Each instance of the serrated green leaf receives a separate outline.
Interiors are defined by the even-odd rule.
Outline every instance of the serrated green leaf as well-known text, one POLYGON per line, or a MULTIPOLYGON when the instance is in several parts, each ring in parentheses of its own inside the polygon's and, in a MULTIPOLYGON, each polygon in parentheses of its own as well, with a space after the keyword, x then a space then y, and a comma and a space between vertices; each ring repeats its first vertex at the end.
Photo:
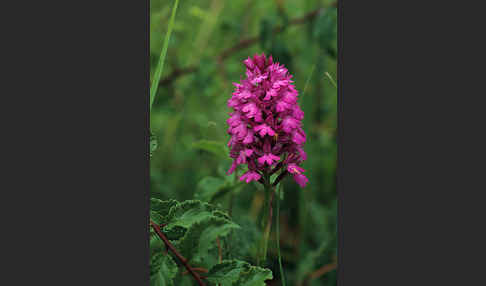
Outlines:
POLYGON ((229 158, 228 153, 229 155, 229 151, 226 145, 222 142, 206 140, 202 140, 195 142, 192 144, 192 148, 197 149, 203 150, 211 153, 223 158, 229 158))
POLYGON ((149 243, 150 252, 153 253, 157 253, 162 251, 165 249, 163 241, 154 233, 151 227, 151 229, 149 243))
POLYGON ((213 206, 207 203, 197 200, 190 200, 180 203, 174 200, 164 201, 152 198, 151 203, 150 218, 156 223, 165 225, 162 230, 169 240, 177 240, 183 237, 188 229, 193 225, 209 218, 221 218, 229 221, 229 217, 227 213, 218 210, 213 206))
POLYGON ((154 198, 150 198, 150 209, 155 212, 164 217, 168 215, 170 210, 173 206, 175 206, 180 203, 179 202, 175 200, 162 201, 162 200, 154 198))
POLYGON ((215 216, 213 214, 216 210, 214 206, 197 200, 189 200, 178 204, 172 207, 169 212, 166 218, 167 228, 169 229, 173 227, 178 226, 188 228, 195 223, 199 222, 209 217, 215 216))
POLYGON ((172 256, 159 252, 152 255, 150 263, 150 286, 174 286, 174 279, 177 273, 178 268, 176 264, 171 257, 172 256))
POLYGON ((158 213, 154 211, 150 210, 150 220, 151 220, 157 224, 161 225, 164 221, 164 217, 162 216, 158 213))
POLYGON ((209 250, 217 248, 216 238, 222 238, 227 236, 231 230, 239 228, 238 225, 225 218, 212 216, 205 219, 192 225, 181 240, 176 243, 176 246, 185 258, 198 265, 207 265, 206 261, 209 259, 210 255, 209 250))
POLYGON ((249 263, 239 260, 226 260, 212 267, 205 277, 207 277, 207 281, 214 285, 220 284, 222 286, 266 286, 265 280, 274 279, 271 270, 251 265, 249 263))
POLYGON ((261 234, 254 221, 250 217, 246 216, 239 216, 234 218, 235 223, 237 223, 240 227, 239 229, 235 230, 229 238, 229 244, 228 246, 230 251, 229 258, 232 258, 246 260, 251 260, 255 255, 257 250, 256 247, 258 241, 259 241, 261 234))
POLYGON ((174 200, 163 201, 155 198, 151 198, 150 201, 150 219, 154 221, 155 223, 160 224, 165 223, 166 219, 165 218, 168 214, 171 208, 176 205, 180 203, 174 200))

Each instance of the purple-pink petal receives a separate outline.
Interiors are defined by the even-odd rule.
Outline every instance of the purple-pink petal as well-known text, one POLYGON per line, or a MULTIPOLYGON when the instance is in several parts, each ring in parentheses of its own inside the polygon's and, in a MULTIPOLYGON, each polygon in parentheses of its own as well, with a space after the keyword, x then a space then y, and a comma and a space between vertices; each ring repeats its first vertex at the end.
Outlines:
POLYGON ((294 129, 300 126, 300 122, 294 118, 290 116, 286 116, 282 121, 282 129, 286 132, 290 132, 294 129))
POLYGON ((287 171, 292 174, 300 174, 304 172, 305 172, 305 170, 294 163, 289 163, 287 167, 287 171))
POLYGON ((298 129, 294 129, 292 133, 292 141, 297 144, 303 144, 306 140, 305 135, 301 134, 298 129))
POLYGON ((273 161, 277 161, 280 160, 280 157, 272 154, 270 153, 266 154, 264 154, 264 155, 258 158, 258 162, 260 165, 264 165, 262 164, 267 163, 268 165, 272 165, 273 163, 273 161))
POLYGON ((300 187, 304 188, 306 185, 308 181, 307 177, 305 175, 301 174, 297 174, 293 175, 293 177, 294 179, 300 187))
POLYGON ((245 181, 246 183, 250 183, 252 181, 258 181, 261 177, 257 172, 248 170, 245 174, 244 174, 241 176, 239 180, 241 181, 245 181))
POLYGON ((261 137, 265 136, 267 133, 270 136, 274 136, 275 134, 274 130, 272 128, 265 124, 261 124, 254 127, 254 131, 259 133, 261 137))

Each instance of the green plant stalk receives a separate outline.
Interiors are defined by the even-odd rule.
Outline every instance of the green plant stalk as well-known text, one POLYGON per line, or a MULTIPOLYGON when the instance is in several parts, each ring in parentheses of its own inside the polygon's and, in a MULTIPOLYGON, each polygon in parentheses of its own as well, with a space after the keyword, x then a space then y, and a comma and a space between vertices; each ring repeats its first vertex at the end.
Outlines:
MULTIPOLYGON (((235 188, 238 182, 238 168, 236 168, 234 173, 235 177, 233 183, 233 187, 230 192, 229 203, 228 210, 228 214, 233 220, 233 214, 234 196, 235 188)), ((229 251, 229 255, 232 256, 231 245, 231 243, 230 242, 227 246, 227 247, 229 251)), ((233 229, 231 229, 229 235, 228 234, 229 240, 230 241, 232 241, 233 231, 233 229)))
POLYGON ((150 110, 151 110, 159 84, 164 64, 170 38, 173 29, 176 12, 178 5, 179 0, 175 0, 175 3, 173 7, 171 17, 169 23, 168 29, 164 41, 163 46, 159 60, 158 64, 155 71, 150 90, 150 110))
POLYGON ((280 205, 280 201, 282 185, 280 183, 277 188, 278 188, 277 202, 276 211, 276 239, 277 245, 278 259, 282 284, 282 286, 286 286, 285 277, 283 269, 282 262, 280 246, 280 233, 279 228, 280 222, 279 217, 280 219, 279 213, 280 205))
POLYGON ((264 185, 265 199, 263 207, 262 225, 263 227, 262 229, 263 235, 260 246, 260 251, 259 256, 257 261, 259 266, 261 266, 265 263, 267 254, 269 236, 270 234, 272 222, 272 203, 274 195, 273 185, 270 182, 270 175, 265 173, 264 178, 264 185))
POLYGON ((235 169, 235 177, 233 183, 233 187, 230 192, 229 202, 228 211, 229 216, 232 217, 233 206, 234 202, 234 196, 235 188, 238 182, 238 169, 235 169))

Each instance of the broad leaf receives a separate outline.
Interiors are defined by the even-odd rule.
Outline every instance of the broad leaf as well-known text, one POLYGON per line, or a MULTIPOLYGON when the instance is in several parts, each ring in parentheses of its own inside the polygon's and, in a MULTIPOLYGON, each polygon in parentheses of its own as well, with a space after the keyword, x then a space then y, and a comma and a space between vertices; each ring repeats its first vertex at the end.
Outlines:
POLYGON ((167 224, 166 229, 170 229, 177 226, 181 227, 188 228, 192 225, 205 219, 216 216, 223 217, 227 217, 227 215, 218 210, 210 204, 195 200, 189 200, 178 204, 172 207, 171 208, 166 218, 166 222, 167 224))
POLYGON ((234 186, 230 183, 223 179, 209 176, 202 179, 198 184, 194 197, 202 201, 208 202, 212 202, 217 199, 225 195, 230 192, 234 188, 235 188, 241 184, 238 184, 234 186))
POLYGON ((154 198, 150 198, 150 209, 155 212, 164 217, 168 215, 171 208, 180 203, 175 200, 162 201, 162 200, 154 198))
POLYGON ((150 286, 174 286, 174 279, 177 273, 178 269, 177 265, 173 260, 170 255, 162 253, 163 252, 159 252, 152 255, 150 263, 150 286))
POLYGON ((264 286, 266 285, 265 281, 273 278, 272 272, 269 269, 253 266, 246 262, 239 260, 227 260, 212 267, 206 275, 208 281, 213 285, 219 284, 222 286, 264 286))
POLYGON ((150 201, 150 219, 154 221, 155 223, 160 224, 165 223, 165 218, 168 214, 171 208, 179 203, 175 200, 163 201, 155 198, 151 198, 150 201))
POLYGON ((192 144, 192 148, 199 149, 212 153, 220 157, 225 158, 229 158, 229 152, 227 146, 222 142, 205 140, 202 140, 195 142, 192 144))
POLYGON ((163 201, 156 199, 151 199, 151 207, 150 216, 153 221, 158 224, 163 224, 166 226, 160 227, 169 240, 177 240, 184 236, 187 230, 193 225, 209 218, 222 218, 229 221, 229 218, 227 214, 218 210, 210 204, 194 200, 190 200, 179 203, 175 200, 163 201))
MULTIPOLYGON (((212 256, 213 260, 217 258, 216 255, 210 255, 210 250, 218 248, 216 239, 225 237, 229 234, 231 230, 239 228, 239 226, 225 218, 213 216, 192 225, 181 240, 177 242, 176 246, 184 257, 190 261, 198 265, 211 265, 210 260, 212 256)), ((216 252, 211 254, 216 254, 216 252)))

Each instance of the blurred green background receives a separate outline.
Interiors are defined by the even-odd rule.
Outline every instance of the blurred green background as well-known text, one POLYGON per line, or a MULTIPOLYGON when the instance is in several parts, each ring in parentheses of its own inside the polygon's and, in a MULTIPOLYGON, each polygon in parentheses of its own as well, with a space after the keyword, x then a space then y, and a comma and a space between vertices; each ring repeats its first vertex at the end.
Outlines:
MULTIPOLYGON (((304 148, 309 157, 303 166, 309 179, 307 187, 301 190, 291 178, 284 179, 284 199, 281 204, 280 219, 280 240, 287 285, 336 285, 337 237, 336 167, 337 159, 336 131, 337 119, 337 89, 326 73, 336 82, 337 32, 337 14, 335 1, 299 0, 180 0, 161 81, 151 114, 151 129, 158 142, 158 146, 151 159, 151 196, 165 200, 171 198, 182 201, 195 198, 204 200, 208 191, 222 188, 235 177, 224 175, 231 163, 225 146, 229 138, 226 121, 230 109, 225 105, 235 87, 231 84, 246 75, 242 61, 249 56, 263 52, 287 67, 292 75, 299 94, 299 104, 305 112, 303 124, 308 138, 304 148)), ((245 184, 232 193, 223 193, 211 202, 225 209, 232 207, 232 219, 243 227, 241 233, 234 236, 223 258, 242 258, 252 263, 254 256, 253 243, 247 243, 256 239, 258 217, 263 195, 257 184, 245 184)), ((150 45, 151 77, 158 61, 174 1, 162 0, 150 0, 150 45)), ((272 271, 275 279, 268 285, 281 285, 275 246, 275 232, 271 233, 268 266, 272 271)))

